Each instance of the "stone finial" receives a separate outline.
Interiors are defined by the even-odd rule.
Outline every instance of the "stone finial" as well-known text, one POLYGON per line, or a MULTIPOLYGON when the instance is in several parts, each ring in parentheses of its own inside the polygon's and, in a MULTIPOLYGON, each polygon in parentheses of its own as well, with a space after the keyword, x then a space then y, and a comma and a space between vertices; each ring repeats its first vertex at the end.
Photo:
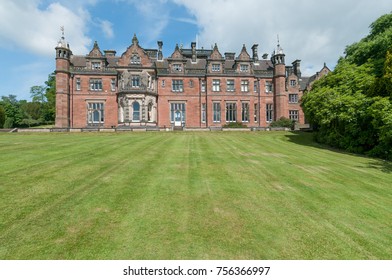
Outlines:
POLYGON ((134 45, 138 45, 139 42, 137 38, 135 32, 134 35, 132 39, 132 44, 134 45))

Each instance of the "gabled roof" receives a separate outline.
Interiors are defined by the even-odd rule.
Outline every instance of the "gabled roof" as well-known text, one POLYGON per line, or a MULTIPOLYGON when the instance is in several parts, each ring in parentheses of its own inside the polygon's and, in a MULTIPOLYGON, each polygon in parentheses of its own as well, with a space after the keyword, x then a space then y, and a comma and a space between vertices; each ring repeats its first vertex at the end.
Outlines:
POLYGON ((244 43, 241 51, 238 57, 237 56, 237 60, 242 61, 250 61, 251 59, 251 58, 246 49, 246 47, 244 43))
POLYGON ((98 45, 97 40, 96 42, 95 40, 94 45, 92 49, 88 55, 86 56, 90 57, 94 57, 101 58, 103 57, 103 55, 98 45))

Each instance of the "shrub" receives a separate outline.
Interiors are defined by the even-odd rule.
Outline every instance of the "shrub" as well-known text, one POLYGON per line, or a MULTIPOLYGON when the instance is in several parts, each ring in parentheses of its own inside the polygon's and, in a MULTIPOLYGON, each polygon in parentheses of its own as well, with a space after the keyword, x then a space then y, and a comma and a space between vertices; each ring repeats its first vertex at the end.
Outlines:
POLYGON ((270 127, 284 127, 292 129, 294 129, 295 123, 295 121, 284 117, 281 117, 279 120, 271 122, 270 127))
POLYGON ((246 128, 248 127, 244 124, 239 122, 233 122, 223 125, 223 128, 246 128))

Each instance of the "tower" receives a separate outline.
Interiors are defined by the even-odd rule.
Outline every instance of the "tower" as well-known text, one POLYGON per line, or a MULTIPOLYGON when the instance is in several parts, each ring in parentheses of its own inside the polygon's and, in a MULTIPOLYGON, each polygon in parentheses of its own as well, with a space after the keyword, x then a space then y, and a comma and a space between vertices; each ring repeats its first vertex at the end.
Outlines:
POLYGON ((55 126, 61 128, 66 128, 70 127, 70 83, 69 85, 70 77, 70 58, 72 54, 68 44, 65 40, 64 33, 64 27, 61 26, 62 36, 57 45, 55 49, 56 51, 56 72, 55 70, 56 78, 56 115, 55 126))
POLYGON ((288 103, 286 89, 286 78, 285 55, 280 45, 278 39, 278 44, 276 49, 272 54, 271 60, 274 66, 273 74, 274 88, 274 120, 279 120, 282 116, 288 118, 288 103))

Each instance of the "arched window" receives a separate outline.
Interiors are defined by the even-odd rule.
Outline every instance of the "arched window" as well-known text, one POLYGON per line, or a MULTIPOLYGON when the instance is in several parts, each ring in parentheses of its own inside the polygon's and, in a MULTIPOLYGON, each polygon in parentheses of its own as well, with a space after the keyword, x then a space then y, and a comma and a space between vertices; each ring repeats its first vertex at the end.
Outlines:
POLYGON ((136 101, 132 104, 133 112, 133 121, 140 121, 140 104, 136 101))

